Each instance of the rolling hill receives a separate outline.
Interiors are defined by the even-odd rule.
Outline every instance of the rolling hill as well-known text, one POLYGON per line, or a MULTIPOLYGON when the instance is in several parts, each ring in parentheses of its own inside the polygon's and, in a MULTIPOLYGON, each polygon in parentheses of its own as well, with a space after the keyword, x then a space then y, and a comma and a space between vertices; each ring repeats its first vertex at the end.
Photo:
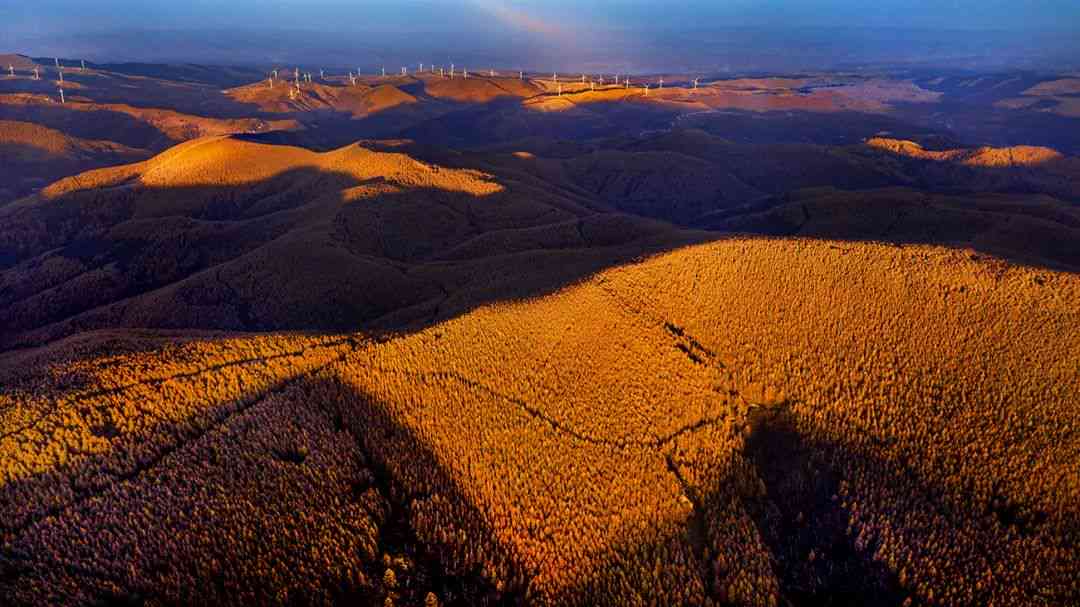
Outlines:
POLYGON ((5 167, 5 172, 12 181, 0 187, 0 205, 15 199, 20 198, 61 178, 103 166, 123 164, 148 157, 148 152, 108 141, 87 140, 67 135, 62 132, 32 123, 0 120, 0 161, 5 167))
POLYGON ((724 238, 602 270, 551 294, 482 306, 423 330, 402 336, 98 332, 4 355, 1 513, 0 588, 13 603, 177 602, 334 604, 348 601, 457 604, 778 604, 839 598, 861 604, 1071 604, 1080 594, 1076 581, 1078 524, 1076 331, 1080 283, 1075 274, 1025 268, 951 249, 803 239, 724 238))
POLYGON ((546 183, 521 175, 505 179, 476 169, 446 167, 419 161, 383 143, 374 150, 356 144, 325 153, 219 137, 187 142, 145 162, 94 171, 57 182, 35 196, 0 209, 0 217, 7 229, 0 233, 2 322, 6 344, 45 340, 94 327, 138 326, 257 330, 355 328, 389 315, 426 317, 452 309, 462 288, 486 289, 481 278, 490 266, 505 265, 499 272, 510 274, 520 264, 533 264, 536 272, 512 278, 523 285, 545 282, 545 275, 573 273, 573 262, 588 267, 637 253, 654 243, 686 241, 669 226, 618 213, 579 194, 549 190, 546 183), (635 253, 619 247, 633 243, 635 253))
POLYGON ((323 76, 294 89, 259 68, 65 63, 66 104, 57 103, 52 62, 15 56, 17 74, 0 78, 0 603, 7 605, 470 605, 933 606, 1080 604, 1080 382, 1080 166, 1065 128, 1071 118, 1040 104, 1073 96, 1071 80, 1034 74, 923 77, 922 71, 703 78, 697 89, 686 74, 641 76, 628 86, 496 76, 323 76))

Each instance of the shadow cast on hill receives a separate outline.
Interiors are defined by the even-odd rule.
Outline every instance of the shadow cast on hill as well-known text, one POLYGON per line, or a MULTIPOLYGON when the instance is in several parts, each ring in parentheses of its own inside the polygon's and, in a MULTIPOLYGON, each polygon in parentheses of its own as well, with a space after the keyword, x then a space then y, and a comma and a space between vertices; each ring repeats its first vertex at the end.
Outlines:
MULTIPOLYGON (((1004 587, 983 579, 986 570, 1005 571, 1016 566, 1009 553, 1038 536, 1048 560, 1080 534, 1080 521, 1068 516, 1060 523, 1065 535, 1041 534, 1047 515, 1003 495, 994 495, 988 503, 957 503, 954 490, 927 482, 902 462, 881 459, 856 446, 860 438, 853 434, 851 444, 830 440, 799 429, 787 406, 751 409, 743 450, 734 457, 747 465, 733 468, 732 475, 699 487, 686 482, 669 456, 669 465, 695 510, 676 534, 656 538, 624 537, 611 547, 611 555, 632 559, 636 555, 671 555, 666 547, 679 542, 691 547, 692 563, 680 563, 696 573, 711 605, 734 607, 747 604, 798 607, 920 606, 933 604, 934 583, 917 586, 910 575, 950 569, 964 576, 946 581, 968 597, 962 604, 983 605, 1004 594, 1017 604, 1074 604, 1080 597, 1069 570, 1053 564, 1038 575, 1012 576, 1004 587), (897 543, 879 533, 891 523, 904 538, 902 545, 921 557, 939 554, 941 538, 980 537, 983 543, 968 546, 987 569, 958 567, 952 556, 939 561, 895 562, 897 543), (855 503, 838 498, 842 485, 852 485, 868 478, 879 478, 899 501, 855 503), (733 536, 732 517, 750 519, 756 539, 733 536), (937 526, 904 526, 903 516, 913 514, 925 521, 937 518, 937 526), (756 571, 765 562, 778 584, 774 593, 756 571), (725 557, 709 539, 730 542, 725 557), (755 544, 765 547, 764 559, 754 557, 755 544)), ((569 591, 582 604, 601 604, 606 592, 625 584, 625 572, 617 568, 569 591)), ((647 603, 663 589, 641 587, 634 597, 647 603)))

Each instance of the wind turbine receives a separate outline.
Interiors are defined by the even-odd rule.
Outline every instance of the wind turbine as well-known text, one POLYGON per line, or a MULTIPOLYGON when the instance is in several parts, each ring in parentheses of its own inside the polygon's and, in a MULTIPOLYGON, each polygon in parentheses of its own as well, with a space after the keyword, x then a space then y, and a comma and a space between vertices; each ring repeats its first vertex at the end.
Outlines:
POLYGON ((272 90, 273 88, 273 78, 272 76, 268 78, 268 84, 270 89, 272 90))
POLYGON ((524 80, 523 71, 519 71, 519 80, 524 80))
POLYGON ((9 64, 8 69, 9 67, 9 72, 11 77, 15 77, 15 71, 13 65, 9 64))
POLYGON ((455 74, 455 64, 451 62, 450 71, 450 79, 453 79, 455 74))
POLYGON ((422 62, 418 64, 419 68, 417 74, 418 72, 418 74, 423 72, 423 66, 424 64, 422 62))
POLYGON ((386 75, 386 70, 384 65, 381 69, 382 71, 382 76, 385 77, 386 75))
POLYGON ((586 81, 586 79, 585 74, 582 74, 581 77, 581 82, 583 85, 586 81))
POLYGON ((39 69, 36 65, 33 69, 34 75, 34 80, 40 80, 39 69))
POLYGON ((558 96, 561 97, 562 95, 562 87, 561 83, 557 83, 558 96))
POLYGON ((495 74, 494 70, 493 69, 489 69, 489 77, 494 78, 495 74))
POLYGON ((699 82, 699 78, 694 78, 693 83, 693 88, 696 90, 698 87, 699 82))
POLYGON ((58 72, 59 82, 62 84, 64 82, 62 70, 58 70, 58 72))
POLYGON ((465 68, 463 68, 463 77, 466 81, 468 78, 468 70, 465 68))
POLYGON ((663 87, 664 81, 662 77, 659 80, 659 89, 663 89, 663 87))
POLYGON ((61 66, 58 58, 54 58, 55 66, 59 69, 61 66))
POLYGON ((80 60, 80 71, 85 71, 85 62, 84 60, 80 60))
POLYGON ((320 69, 320 79, 323 80, 325 79, 325 74, 323 69, 320 69))
POLYGON ((59 87, 58 87, 60 99, 61 104, 65 104, 65 100, 64 91, 62 87, 63 86, 59 87))

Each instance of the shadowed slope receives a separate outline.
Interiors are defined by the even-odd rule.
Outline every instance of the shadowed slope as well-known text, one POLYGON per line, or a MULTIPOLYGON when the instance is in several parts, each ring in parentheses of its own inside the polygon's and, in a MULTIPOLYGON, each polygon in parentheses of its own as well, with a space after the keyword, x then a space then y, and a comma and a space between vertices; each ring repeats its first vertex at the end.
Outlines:
POLYGON ((102 166, 121 164, 143 159, 149 156, 148 152, 108 141, 87 140, 69 136, 58 131, 30 123, 0 120, 0 162, 3 166, 5 183, 0 188, 0 204, 22 197, 62 177, 102 166))
POLYGON ((52 339, 83 329, 119 326, 188 327, 255 330, 361 327, 382 317, 399 323, 437 316, 454 307, 456 290, 494 288, 484 282, 500 275, 499 284, 510 292, 544 291, 599 267, 674 243, 686 242, 702 236, 676 233, 667 225, 609 213, 583 196, 546 191, 543 183, 523 175, 505 179, 468 167, 452 168, 417 160, 382 144, 377 151, 354 145, 321 154, 298 148, 264 145, 236 139, 211 138, 182 144, 144 163, 100 170, 57 182, 37 195, 0 210, 8 229, 0 237, 5 267, 0 278, 4 325, 9 345, 52 339), (527 266, 549 269, 534 273, 515 270, 527 266))

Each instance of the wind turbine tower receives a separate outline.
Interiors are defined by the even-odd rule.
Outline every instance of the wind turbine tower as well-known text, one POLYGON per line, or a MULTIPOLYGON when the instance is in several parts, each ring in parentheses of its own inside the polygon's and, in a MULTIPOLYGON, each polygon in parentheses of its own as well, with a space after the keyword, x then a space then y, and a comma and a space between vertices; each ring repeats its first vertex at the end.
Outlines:
POLYGON ((61 104, 66 104, 65 100, 64 91, 62 87, 58 87, 60 100, 61 104))

